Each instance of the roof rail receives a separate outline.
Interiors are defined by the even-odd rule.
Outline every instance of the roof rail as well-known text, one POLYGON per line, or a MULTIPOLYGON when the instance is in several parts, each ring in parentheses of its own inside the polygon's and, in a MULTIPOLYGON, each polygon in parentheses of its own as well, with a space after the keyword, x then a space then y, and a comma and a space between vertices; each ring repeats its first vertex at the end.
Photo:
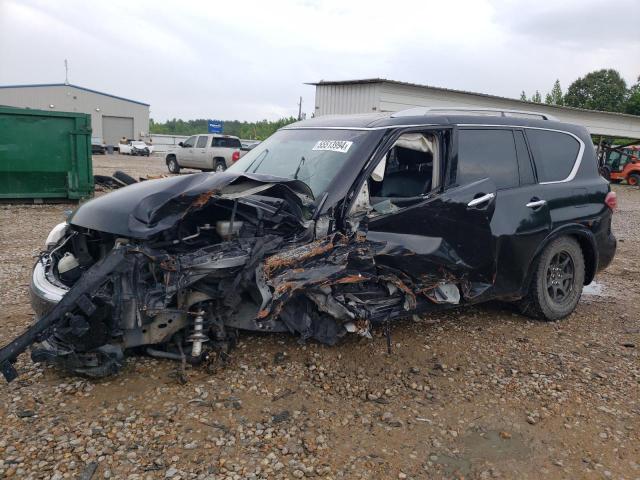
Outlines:
POLYGON ((480 108, 470 107, 453 107, 416 107, 396 112, 391 115, 392 118, 412 116, 419 116, 437 113, 443 114, 454 113, 458 113, 470 115, 502 116, 503 117, 536 117, 545 120, 557 121, 557 118, 548 114, 539 112, 518 110, 478 107, 480 108))

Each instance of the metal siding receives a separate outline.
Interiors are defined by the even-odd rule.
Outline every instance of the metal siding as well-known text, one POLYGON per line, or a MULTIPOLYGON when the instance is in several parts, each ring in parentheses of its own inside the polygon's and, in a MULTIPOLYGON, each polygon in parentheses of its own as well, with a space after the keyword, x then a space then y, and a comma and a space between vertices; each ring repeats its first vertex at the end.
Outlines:
POLYGON ((372 83, 341 85, 316 85, 316 96, 320 91, 317 115, 366 113, 375 112, 392 112, 415 107, 501 108, 516 110, 533 110, 551 115, 564 122, 585 126, 592 134, 631 138, 640 138, 640 117, 619 116, 609 113, 555 108, 544 104, 533 105, 524 105, 516 100, 491 98, 464 92, 454 92, 425 87, 401 85, 380 82, 372 83))
POLYGON ((136 137, 148 135, 149 125, 149 107, 147 106, 69 86, 61 85, 57 86, 0 88, 0 105, 55 111, 78 112, 90 114, 92 119, 92 137, 103 137, 102 124, 102 116, 132 117, 134 124, 134 133, 136 137), (56 107, 50 108, 51 103, 56 107), (97 107, 101 111, 96 111, 97 107))

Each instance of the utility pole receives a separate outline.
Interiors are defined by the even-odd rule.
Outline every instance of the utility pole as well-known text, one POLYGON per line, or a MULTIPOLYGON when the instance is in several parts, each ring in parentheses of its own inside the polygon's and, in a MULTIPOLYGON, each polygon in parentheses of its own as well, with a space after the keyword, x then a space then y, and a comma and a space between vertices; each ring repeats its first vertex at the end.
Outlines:
POLYGON ((298 116, 298 120, 302 120, 302 96, 300 96, 299 99, 299 104, 298 102, 299 109, 298 116))
POLYGON ((65 85, 69 85, 68 70, 68 63, 67 59, 64 60, 65 70, 65 85))

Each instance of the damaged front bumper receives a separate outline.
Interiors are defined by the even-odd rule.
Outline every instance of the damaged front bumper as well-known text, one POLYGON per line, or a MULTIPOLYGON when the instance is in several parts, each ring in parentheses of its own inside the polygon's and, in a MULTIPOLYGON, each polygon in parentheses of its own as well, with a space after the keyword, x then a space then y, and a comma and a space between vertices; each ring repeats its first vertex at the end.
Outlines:
POLYGON ((55 305, 61 301, 64 296, 69 290, 69 288, 56 285, 50 281, 47 276, 45 264, 43 260, 39 259, 35 265, 32 274, 30 286, 30 302, 33 309, 36 314, 36 319, 38 319, 51 310, 55 305))
POLYGON ((297 196, 305 191, 298 183, 217 174, 208 178, 196 177, 126 187, 110 195, 89 202, 76 212, 64 237, 48 247, 34 267, 31 283, 31 301, 37 316, 35 323, 15 340, 0 350, 0 368, 8 381, 18 375, 13 365, 18 355, 32 346, 32 360, 51 362, 79 375, 106 376, 120 369, 126 350, 142 346, 150 354, 196 363, 226 354, 235 341, 237 330, 290 333, 331 345, 348 332, 370 337, 370 326, 474 298, 489 285, 468 280, 464 265, 447 253, 452 249, 443 241, 422 253, 381 239, 368 239, 366 231, 324 233, 319 239, 314 223, 302 214, 305 206, 297 196), (132 210, 130 202, 137 191, 142 197, 132 210), (186 181, 190 195, 180 192, 186 181), (123 209, 113 213, 113 204, 123 209), (125 215, 125 207, 134 213, 125 215))

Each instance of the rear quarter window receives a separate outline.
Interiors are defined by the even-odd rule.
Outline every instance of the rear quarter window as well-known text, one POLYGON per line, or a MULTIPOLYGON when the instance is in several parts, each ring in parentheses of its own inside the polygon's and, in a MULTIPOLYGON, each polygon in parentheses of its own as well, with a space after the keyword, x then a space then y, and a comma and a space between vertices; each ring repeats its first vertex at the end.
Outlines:
POLYGON ((536 167, 539 182, 547 182, 560 181, 566 179, 569 175, 576 161, 580 148, 579 142, 573 137, 565 133, 541 130, 527 129, 526 133, 536 167))
POLYGON ((212 144, 213 147, 226 148, 241 149, 241 144, 239 140, 234 138, 214 137, 212 144))

